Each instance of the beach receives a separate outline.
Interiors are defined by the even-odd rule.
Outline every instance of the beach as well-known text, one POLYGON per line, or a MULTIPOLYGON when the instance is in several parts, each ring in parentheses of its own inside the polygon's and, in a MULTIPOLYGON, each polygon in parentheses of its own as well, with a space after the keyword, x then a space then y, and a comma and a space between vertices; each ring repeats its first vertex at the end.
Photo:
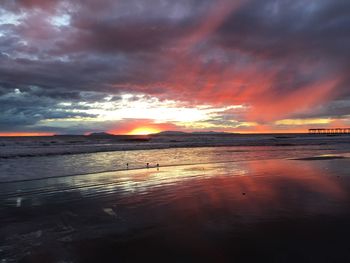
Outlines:
POLYGON ((102 0, 0 0, 0 263, 45 263, 154 262, 175 263, 210 262, 327 263, 350 262, 350 51, 350 0, 306 1, 248 0, 102 0))
MULTIPOLYGON (((31 178, 27 180, 4 180, 0 185, 0 258, 5 262, 129 262, 150 261, 183 262, 261 262, 346 262, 350 260, 348 237, 350 230, 349 222, 350 180, 350 161, 347 149, 344 145, 339 149, 335 145, 327 147, 323 146, 316 148, 293 149, 276 146, 251 150, 255 155, 245 148, 223 147, 185 149, 188 163, 171 163, 167 165, 144 167, 105 172, 42 178, 31 178), (231 153, 224 158, 217 160, 224 152, 231 153), (232 152, 237 155, 232 160, 232 152)), ((155 156, 157 151, 148 153, 155 156)), ((159 156, 165 152, 158 152, 159 156)))

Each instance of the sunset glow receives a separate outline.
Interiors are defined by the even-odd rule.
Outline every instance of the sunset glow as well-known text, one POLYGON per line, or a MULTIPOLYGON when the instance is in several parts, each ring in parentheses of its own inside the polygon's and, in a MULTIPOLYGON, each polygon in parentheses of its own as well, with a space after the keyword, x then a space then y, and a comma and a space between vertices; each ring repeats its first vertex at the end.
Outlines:
POLYGON ((108 0, 83 3, 66 0, 58 1, 25 0, 21 1, 6 1, 0 5, 0 131, 4 134, 85 134, 110 130, 117 134, 134 133, 135 123, 143 122, 143 126, 159 124, 163 127, 183 131, 218 131, 251 133, 281 131, 305 131, 309 128, 339 126, 347 128, 350 124, 348 28, 347 1, 313 1, 307 4, 302 1, 246 0, 161 1, 157 0, 113 1, 108 0))
POLYGON ((169 262, 293 262, 311 259, 315 262, 350 262, 348 239, 350 212, 350 111, 350 0, 38 0, 0 0, 0 178, 2 237, 0 245, 1 262, 169 262))
POLYGON ((140 127, 135 129, 134 129, 127 134, 130 135, 146 135, 151 134, 158 133, 161 131, 154 128, 146 127, 140 127))

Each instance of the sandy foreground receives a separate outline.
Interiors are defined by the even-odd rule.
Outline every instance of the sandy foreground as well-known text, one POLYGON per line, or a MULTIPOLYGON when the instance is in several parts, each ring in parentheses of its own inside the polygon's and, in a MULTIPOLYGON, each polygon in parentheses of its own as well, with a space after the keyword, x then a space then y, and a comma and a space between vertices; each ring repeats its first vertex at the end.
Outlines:
POLYGON ((290 160, 274 159, 270 160, 175 166, 103 173, 0 184, 0 262, 136 262, 148 260, 170 262, 192 262, 196 261, 217 262, 350 262, 350 201, 350 159, 328 156, 301 160, 290 160))

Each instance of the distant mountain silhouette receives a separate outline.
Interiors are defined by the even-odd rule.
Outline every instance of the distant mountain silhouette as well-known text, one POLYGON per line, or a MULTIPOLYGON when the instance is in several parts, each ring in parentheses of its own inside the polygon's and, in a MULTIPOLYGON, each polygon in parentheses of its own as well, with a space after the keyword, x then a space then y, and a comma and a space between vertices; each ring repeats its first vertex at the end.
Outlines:
POLYGON ((91 133, 87 136, 102 136, 100 137, 105 136, 113 136, 115 135, 104 132, 94 132, 96 133, 91 133))
POLYGON ((180 131, 163 131, 155 134, 158 135, 183 135, 188 134, 188 133, 180 131))
POLYGON ((156 134, 154 135, 219 135, 228 134, 232 134, 234 133, 220 132, 211 131, 197 132, 191 132, 173 131, 163 131, 156 134))
MULTIPOLYGON (((151 134, 151 136, 172 136, 191 135, 230 135, 235 133, 220 132, 210 131, 188 132, 178 131, 177 131, 163 131, 155 134, 151 134)), ((96 132, 94 133, 90 133, 90 134, 86 136, 90 136, 101 137, 115 136, 115 135, 105 132, 96 132)))
POLYGON ((210 131, 206 131, 204 132, 193 132, 190 134, 194 134, 203 135, 201 134, 206 135, 210 135, 225 134, 232 134, 234 133, 220 132, 210 131))

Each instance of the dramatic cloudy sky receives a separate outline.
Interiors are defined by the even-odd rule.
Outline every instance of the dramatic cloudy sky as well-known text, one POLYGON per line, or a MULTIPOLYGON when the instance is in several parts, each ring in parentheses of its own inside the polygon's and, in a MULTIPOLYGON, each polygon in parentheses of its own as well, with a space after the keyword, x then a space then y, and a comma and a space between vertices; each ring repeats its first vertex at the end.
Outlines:
POLYGON ((350 125, 350 0, 240 0, 73 0, 0 0, 0 134, 39 134, 52 133, 65 134, 107 131, 118 133, 129 133, 135 129, 146 128, 157 130, 209 130, 239 132, 302 131, 314 127, 342 127, 350 125))

